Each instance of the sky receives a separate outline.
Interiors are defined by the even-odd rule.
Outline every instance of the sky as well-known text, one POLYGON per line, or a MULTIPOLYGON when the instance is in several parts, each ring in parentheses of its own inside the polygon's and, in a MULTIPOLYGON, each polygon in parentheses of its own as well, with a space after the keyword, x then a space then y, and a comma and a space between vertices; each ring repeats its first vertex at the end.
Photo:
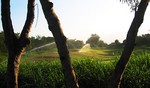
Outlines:
MULTIPOLYGON (((131 11, 130 7, 126 4, 121 3, 120 0, 50 0, 52 1, 54 5, 54 9, 60 20, 61 24, 61 26, 66 37, 70 39, 74 39, 86 41, 91 35, 92 34, 98 34, 100 37, 100 39, 109 44, 109 43, 113 42, 117 39, 121 42, 125 39, 129 28, 134 16, 134 12, 131 12, 131 11)), ((19 32, 20 33, 23 27, 25 21, 27 9, 27 0, 11 0, 11 13, 14 30, 15 32, 19 32)), ((42 11, 41 6, 39 2, 39 0, 36 0, 35 15, 34 23, 30 32, 30 36, 38 36, 36 35, 45 36, 52 36, 51 32, 48 30, 48 26, 42 11)), ((139 30, 138 35, 147 34, 145 33, 150 33, 150 7, 149 5, 145 14, 145 18, 143 23, 139 30)), ((0 31, 2 31, 2 24, 0 20, 0 31)))

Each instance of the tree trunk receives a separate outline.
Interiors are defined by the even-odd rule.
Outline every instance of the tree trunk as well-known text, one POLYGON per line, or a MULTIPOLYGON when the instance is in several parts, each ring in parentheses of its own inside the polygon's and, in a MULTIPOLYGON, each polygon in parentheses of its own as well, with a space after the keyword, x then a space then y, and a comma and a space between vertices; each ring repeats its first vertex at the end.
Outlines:
POLYGON ((119 61, 118 62, 115 68, 112 79, 112 86, 109 88, 112 88, 113 85, 113 88, 120 88, 120 86, 123 74, 129 60, 131 54, 133 50, 135 45, 135 41, 137 34, 138 30, 140 26, 143 22, 145 12, 148 5, 149 0, 141 0, 140 5, 139 3, 138 9, 135 13, 135 16, 133 20, 127 35, 126 42, 125 46, 119 61))
POLYGON ((51 2, 48 1, 50 0, 40 0, 44 14, 46 19, 48 23, 49 28, 53 35, 58 49, 58 51, 60 58, 61 62, 64 75, 65 79, 65 84, 67 88, 78 88, 79 86, 78 87, 78 82, 77 82, 74 70, 71 64, 71 60, 69 59, 71 59, 69 55, 69 52, 66 45, 66 38, 64 34, 63 33, 62 29, 60 25, 60 22, 58 18, 53 9, 53 3, 51 2))
POLYGON ((26 45, 29 44, 29 40, 28 37, 29 31, 32 25, 34 17, 34 1, 36 0, 28 0, 28 10, 27 17, 24 27, 20 36, 20 38, 18 38, 16 37, 14 32, 13 27, 11 20, 10 13, 10 0, 3 0, 1 1, 2 5, 1 6, 2 10, 1 8, 2 14, 2 23, 4 32, 5 40, 5 44, 8 50, 8 56, 7 73, 7 88, 18 88, 18 74, 19 70, 20 60, 22 54, 25 49, 26 45))

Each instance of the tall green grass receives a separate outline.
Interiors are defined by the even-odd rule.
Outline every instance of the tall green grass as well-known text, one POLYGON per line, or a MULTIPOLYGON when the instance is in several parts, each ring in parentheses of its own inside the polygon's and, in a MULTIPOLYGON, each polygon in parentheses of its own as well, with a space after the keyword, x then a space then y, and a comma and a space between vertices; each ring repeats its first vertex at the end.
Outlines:
MULTIPOLYGON (((42 61, 23 61, 20 66, 19 77, 19 88, 65 88, 64 78, 59 60, 48 61, 44 60, 42 61)), ((111 77, 111 75, 117 61, 104 61, 90 58, 80 57, 82 59, 79 59, 79 57, 74 57, 73 63, 72 61, 75 70, 80 87, 81 88, 107 88, 107 85, 109 85, 109 80, 111 77), (77 58, 77 60, 74 59, 77 58)), ((141 53, 135 53, 132 55, 124 74, 121 86, 121 88, 149 88, 150 84, 149 79, 150 81, 150 55, 149 51, 145 51, 141 53)), ((6 64, 0 64, 0 88, 5 88, 6 86, 6 64)))
POLYGON ((78 77, 78 81, 80 86, 80 88, 106 88, 109 83, 109 82, 113 68, 114 67, 112 62, 104 63, 102 60, 102 62, 98 60, 92 59, 84 59, 86 60, 77 61, 73 63, 76 73, 77 77, 78 77))
MULTIPOLYGON (((19 87, 22 88, 33 88, 31 87, 40 88, 65 88, 64 77, 62 72, 61 65, 59 61, 28 61, 21 63, 20 67, 19 76, 19 87)), ((88 88, 95 87, 95 88, 107 85, 108 83, 109 78, 107 77, 110 77, 110 73, 112 70, 112 64, 108 65, 105 64, 107 63, 102 63, 93 59, 83 59, 81 60, 73 61, 73 65, 75 69, 77 77, 79 82, 80 88, 88 88)), ((5 70, 6 70, 6 66, 2 66, 4 67, 0 68, 1 72, 0 74, 3 74, 2 78, 1 76, 0 79, 0 88, 2 88, 6 87, 6 74, 4 74, 2 73, 6 73, 5 70)))
POLYGON ((6 53, 2 53, 2 55, 0 52, 0 63, 1 63, 7 60, 7 54, 6 53))
POLYGON ((122 86, 125 86, 122 88, 149 88, 150 86, 150 80, 149 82, 150 78, 150 52, 148 51, 144 51, 142 52, 136 53, 132 55, 127 67, 125 71, 125 74, 122 82, 122 86))
POLYGON ((29 88, 33 87, 38 88, 59 88, 63 86, 64 85, 63 82, 64 79, 63 74, 62 72, 60 63, 57 61, 51 61, 53 62, 47 61, 36 61, 32 62, 25 62, 20 65, 19 80, 20 84, 18 85, 23 88, 29 88))

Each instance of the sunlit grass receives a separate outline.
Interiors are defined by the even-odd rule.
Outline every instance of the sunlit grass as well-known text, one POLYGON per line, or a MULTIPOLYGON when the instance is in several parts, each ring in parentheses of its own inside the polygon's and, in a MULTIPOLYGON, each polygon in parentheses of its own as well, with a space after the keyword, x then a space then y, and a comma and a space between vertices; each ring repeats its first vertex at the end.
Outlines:
MULTIPOLYGON (((105 49, 107 48, 103 49, 95 49, 88 47, 90 48, 86 48, 79 50, 70 50, 70 55, 72 60, 85 59, 90 58, 100 60, 106 60, 104 61, 109 60, 113 60, 113 59, 115 56, 114 51, 113 51, 110 49, 105 49)), ((26 52, 23 56, 24 59, 29 60, 59 60, 59 56, 57 52, 56 51, 52 52, 44 51, 45 52, 41 51, 36 51, 34 52, 26 52)))
POLYGON ((81 55, 88 56, 88 57, 97 59, 102 60, 112 60, 114 57, 115 56, 114 51, 113 51, 109 49, 94 49, 90 48, 90 50, 89 48, 87 52, 80 52, 81 55))

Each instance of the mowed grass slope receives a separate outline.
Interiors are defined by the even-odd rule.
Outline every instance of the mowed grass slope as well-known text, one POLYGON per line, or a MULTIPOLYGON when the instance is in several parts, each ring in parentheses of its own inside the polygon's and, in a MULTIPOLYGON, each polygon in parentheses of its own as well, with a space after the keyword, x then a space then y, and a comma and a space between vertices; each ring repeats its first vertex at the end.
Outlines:
MULTIPOLYGON (((91 48, 88 44, 83 47, 84 48, 79 49, 69 50, 70 52, 71 59, 74 60, 90 58, 100 60, 111 60, 115 57, 115 53, 112 49, 104 48, 91 48)), ((57 49, 53 49, 56 51, 50 51, 52 52, 46 51, 41 51, 43 50, 32 52, 27 52, 27 53, 23 55, 23 58, 26 60, 32 60, 32 61, 36 60, 34 61, 39 60, 59 60, 59 56, 57 52, 57 49)))

